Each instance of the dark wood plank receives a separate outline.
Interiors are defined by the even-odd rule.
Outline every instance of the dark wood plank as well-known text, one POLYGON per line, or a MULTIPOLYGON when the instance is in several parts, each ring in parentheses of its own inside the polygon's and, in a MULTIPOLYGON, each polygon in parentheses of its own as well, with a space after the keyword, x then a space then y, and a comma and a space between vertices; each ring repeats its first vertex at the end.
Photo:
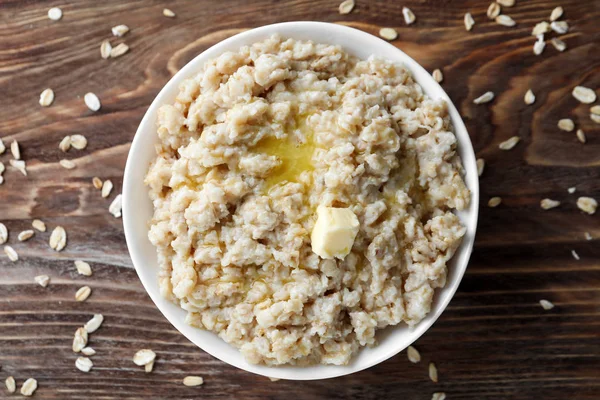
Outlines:
POLYGON ((450 399, 596 399, 600 389, 600 259, 598 216, 583 215, 574 205, 578 194, 600 198, 600 126, 589 121, 589 106, 578 104, 569 92, 577 84, 600 88, 600 2, 577 0, 521 0, 505 11, 519 23, 515 28, 501 27, 484 17, 490 0, 358 1, 356 9, 347 17, 337 14, 338 0, 174 1, 167 3, 178 15, 173 20, 161 16, 166 2, 66 0, 60 4, 65 16, 59 23, 48 20, 46 12, 55 2, 0 0, 0 134, 6 143, 18 139, 31 174, 25 179, 9 167, 0 190, 0 220, 11 230, 10 244, 20 253, 20 262, 12 263, 0 255, 0 378, 15 375, 19 385, 30 376, 39 380, 38 399, 226 398, 277 399, 292 394, 299 399, 386 398, 429 399, 434 391, 445 391, 450 399), (463 115, 478 155, 488 161, 481 183, 481 202, 498 195, 505 201, 497 210, 482 206, 477 242, 468 271, 455 298, 441 319, 416 343, 424 359, 418 366, 408 363, 404 353, 367 371, 333 380, 306 382, 271 381, 236 369, 212 358, 183 338, 154 307, 138 280, 126 250, 121 223, 105 210, 120 189, 129 144, 148 105, 168 79, 198 53, 221 40, 243 30, 270 23, 296 20, 315 20, 343 23, 375 34, 381 26, 394 26, 400 33, 395 44, 429 69, 442 68, 445 78, 443 85, 463 115), (564 37, 569 49, 561 54, 549 45, 542 56, 533 56, 531 28, 560 4, 572 29, 564 37), (105 325, 91 337, 91 345, 97 350, 92 371, 88 375, 75 370, 71 342, 75 329, 96 313, 105 314, 105 325), (46 246, 50 232, 40 233, 26 243, 17 243, 16 234, 29 226, 33 218, 41 218, 51 227, 61 224, 68 230, 69 244, 62 253, 55 253, 46 246), (110 36, 110 27, 123 23, 132 28, 125 40, 132 50, 116 61, 99 58, 99 43, 110 36), (83 133, 90 139, 87 150, 67 153, 79 166, 69 172, 56 164, 62 156, 57 147, 63 135, 83 133), (130 360, 139 348, 152 348, 159 354, 153 374, 146 374, 130 360), (582 146, 573 136, 556 129, 557 120, 569 116, 587 133, 588 143, 582 146), (112 180, 116 187, 109 199, 102 199, 90 183, 95 175, 112 180), (91 278, 78 276, 71 263, 80 257, 90 261, 95 271, 91 278), (83 95, 92 90, 102 100, 102 111, 93 114, 83 105, 83 95), (47 86, 55 89, 56 103, 46 110, 38 106, 38 95, 47 86), (204 375, 206 384, 200 388, 185 388, 180 380, 188 374, 204 375), (523 140, 512 152, 498 151, 497 143, 518 134, 523 140), (496 92, 496 100, 489 106, 475 106, 471 100, 488 90, 496 92), (94 289, 87 303, 74 302, 74 292, 85 283, 94 289), (559 209, 543 212, 538 202, 547 196, 564 202, 559 209), (400 8, 407 5, 418 15, 416 24, 405 27, 400 8), (436 385, 427 378, 427 363, 437 363, 441 381, 436 385), (465 32, 461 18, 469 10, 477 22, 472 32, 465 32), (38 274, 50 274, 52 282, 45 290, 31 281, 38 274), (526 107, 521 99, 529 87, 537 96, 536 104, 526 107), (537 302, 544 297, 557 305, 552 311, 543 311, 537 302), (579 262, 571 257, 572 248, 582 256, 579 262), (586 241, 583 232, 590 232, 596 239, 586 241), (577 194, 566 193, 570 186, 577 186, 577 194))

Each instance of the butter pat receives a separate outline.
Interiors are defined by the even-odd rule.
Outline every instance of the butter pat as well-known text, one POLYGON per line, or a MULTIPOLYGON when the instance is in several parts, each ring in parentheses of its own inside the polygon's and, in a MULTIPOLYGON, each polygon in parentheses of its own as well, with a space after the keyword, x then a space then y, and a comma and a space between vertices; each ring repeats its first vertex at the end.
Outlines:
POLYGON ((350 208, 339 208, 320 206, 317 209, 317 220, 313 229, 311 236, 312 251, 324 259, 331 259, 335 257, 343 260, 350 252, 359 229, 359 220, 350 208))

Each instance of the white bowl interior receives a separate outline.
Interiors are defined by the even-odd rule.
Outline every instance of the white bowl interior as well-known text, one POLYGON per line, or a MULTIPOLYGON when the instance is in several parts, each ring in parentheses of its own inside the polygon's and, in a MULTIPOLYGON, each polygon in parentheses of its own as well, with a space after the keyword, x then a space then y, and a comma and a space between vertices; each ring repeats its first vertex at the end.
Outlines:
POLYGON ((128 156, 123 183, 123 221, 128 248, 135 268, 147 292, 165 317, 186 337, 206 352, 227 363, 250 372, 275 378, 301 380, 322 379, 346 375, 375 365, 393 356, 407 347, 423 334, 441 314, 455 293, 465 271, 473 245, 477 221, 479 191, 476 161, 471 142, 465 127, 456 109, 445 92, 419 64, 389 43, 367 33, 341 25, 317 22, 289 22, 261 27, 238 34, 215 45, 193 59, 168 82, 150 106, 138 128, 128 156), (155 121, 158 109, 161 105, 174 102, 180 83, 197 72, 205 61, 216 57, 225 51, 237 50, 242 47, 264 39, 275 33, 287 37, 324 43, 339 44, 348 52, 362 59, 374 55, 404 64, 430 97, 447 100, 459 145, 458 149, 466 171, 466 183, 472 194, 471 205, 467 210, 456 213, 468 229, 463 241, 449 265, 449 273, 446 287, 437 291, 432 309, 428 316, 412 330, 405 325, 384 329, 377 334, 378 345, 372 348, 363 348, 347 366, 269 367, 247 363, 237 349, 227 344, 215 334, 189 326, 184 321, 186 312, 162 297, 159 292, 157 279, 158 269, 155 249, 147 237, 148 223, 153 213, 152 205, 143 182, 148 167, 155 154, 154 145, 157 141, 155 121))

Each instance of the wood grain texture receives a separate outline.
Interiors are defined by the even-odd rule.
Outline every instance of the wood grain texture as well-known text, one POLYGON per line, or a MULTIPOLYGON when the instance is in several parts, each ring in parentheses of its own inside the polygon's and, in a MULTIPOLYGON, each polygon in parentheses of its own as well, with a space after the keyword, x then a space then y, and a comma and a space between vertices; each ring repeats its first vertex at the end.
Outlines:
MULTIPOLYGON (((490 0, 357 0, 357 8, 347 17, 337 14, 338 0, 181 1, 111 0, 60 1, 64 16, 60 22, 49 21, 45 12, 57 2, 44 1, 0 0, 0 134, 6 144, 18 139, 30 173, 27 179, 9 167, 0 190, 0 220, 11 230, 10 243, 21 256, 16 264, 0 254, 0 379, 13 374, 19 386, 30 376, 39 380, 38 399, 182 398, 297 399, 430 399, 433 392, 445 391, 450 399, 597 399, 600 392, 600 215, 585 216, 574 206, 578 194, 600 198, 600 127, 589 119, 589 106, 579 104, 569 93, 578 84, 600 89, 600 0, 517 0, 517 5, 504 11, 519 23, 513 28, 498 26, 484 16, 490 0), (453 301, 438 322, 416 343, 424 360, 415 366, 402 354, 364 372, 333 380, 308 382, 272 381, 232 368, 196 348, 168 323, 148 298, 133 269, 125 244, 121 221, 108 214, 107 207, 120 189, 129 144, 145 111, 164 83, 194 56, 226 37, 256 26, 291 20, 313 20, 343 23, 375 34, 383 26, 395 27, 400 34, 396 44, 430 71, 441 67, 445 77, 443 85, 464 118, 478 156, 488 161, 481 183, 481 200, 484 205, 491 196, 502 196, 503 205, 495 209, 481 208, 478 235, 469 269, 453 301), (561 54, 549 44, 542 56, 533 56, 531 28, 560 4, 572 29, 563 37, 569 49, 561 54), (71 344, 74 331, 96 313, 105 314, 105 325, 91 336, 90 345, 97 350, 92 371, 87 374, 75 370, 71 344), (116 24, 126 24, 132 29, 123 39, 112 39, 113 44, 126 41, 131 52, 115 60, 101 60, 98 46, 116 24), (73 171, 60 168, 58 144, 66 134, 86 134, 90 143, 84 151, 70 151, 66 156, 78 165, 73 171), (158 355, 153 374, 146 374, 132 363, 131 356, 140 348, 153 348, 158 355), (46 245, 52 227, 62 224, 70 235, 66 249, 56 254, 46 245), (557 130, 556 122, 569 116, 587 133, 588 143, 582 146, 573 135, 557 130), (33 218, 42 218, 50 229, 25 243, 17 243, 17 233, 29 227, 33 218), (93 175, 112 180, 116 187, 109 199, 103 199, 90 182, 93 175), (83 94, 94 91, 102 101, 102 111, 93 114, 83 104, 83 94), (76 258, 89 261, 95 272, 90 279, 76 274, 73 262, 76 258), (50 86, 57 96, 51 108, 38 106, 39 93, 50 86), (511 152, 498 151, 498 143, 518 134, 523 141, 511 152), (204 376, 204 387, 185 388, 180 381, 189 374, 204 376), (75 303, 74 292, 85 283, 94 290, 86 303, 75 303), (542 211, 538 202, 546 196, 564 202, 558 210, 542 211), (497 94, 492 104, 475 106, 472 100, 490 89, 497 94), (405 27, 400 8, 408 6, 418 15, 415 25, 405 27), (440 379, 436 385, 427 378, 427 363, 437 363, 440 379), (470 11, 477 22, 472 32, 466 32, 461 18, 470 11), (51 275, 51 285, 44 289, 33 283, 34 275, 51 275), (526 106, 521 99, 529 87, 538 96, 534 105, 526 106), (557 306, 544 312, 537 302, 544 297, 557 306), (162 16, 163 6, 178 13, 174 20, 162 16), (572 259, 571 248, 580 253, 581 261, 572 259), (570 186, 578 187, 575 195, 566 193, 570 186), (586 231, 593 235, 593 241, 583 239, 586 231)), ((8 151, 0 160, 8 164, 8 151)))

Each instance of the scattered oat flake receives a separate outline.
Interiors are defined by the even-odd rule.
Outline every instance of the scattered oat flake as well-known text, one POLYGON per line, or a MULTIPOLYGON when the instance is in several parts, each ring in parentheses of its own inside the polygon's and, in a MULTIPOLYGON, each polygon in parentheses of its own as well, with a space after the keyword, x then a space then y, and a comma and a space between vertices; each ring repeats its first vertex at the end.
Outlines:
POLYGON ((84 325, 84 329, 89 333, 92 333, 99 329, 101 325, 103 322, 104 318, 102 314, 96 314, 84 325))
POLYGON ((112 202, 109 207, 109 213, 110 213, 116 218, 120 218, 122 215, 122 195, 120 194, 115 197, 115 198, 112 202))
POLYGON ((142 349, 138 351, 137 351, 133 357, 133 361, 136 365, 141 366, 143 366, 155 360, 156 356, 155 352, 149 349, 142 349))
POLYGON ((124 43, 120 43, 120 44, 113 48, 112 49, 110 55, 111 58, 116 58, 121 56, 128 52, 129 48, 129 46, 124 43))
POLYGON ((44 288, 47 287, 50 281, 50 277, 47 275, 39 275, 34 277, 34 281, 44 288))
POLYGON ((562 40, 558 38, 552 38, 551 40, 551 44, 555 47, 554 48, 560 52, 562 52, 567 49, 567 47, 566 43, 562 40))
POLYGON ((18 236, 18 240, 22 242, 27 240, 31 238, 34 234, 34 231, 32 230, 27 230, 20 232, 18 236))
POLYGON ((5 253, 8 257, 10 261, 14 262, 18 261, 19 258, 17 252, 10 246, 6 245, 4 248, 4 251, 5 253))
POLYGON ((275 382, 280 380, 280 378, 268 377, 271 382, 275 382))
POLYGON ((466 13, 464 16, 464 21, 465 29, 470 32, 475 24, 475 22, 471 14, 472 13, 466 13))
POLYGON ((476 161, 478 176, 480 176, 483 174, 485 167, 485 160, 480 158, 476 160, 476 161))
POLYGON ((398 34, 396 30, 392 28, 381 28, 379 32, 380 37, 381 37, 389 41, 391 41, 395 40, 398 36, 398 34))
POLYGON ((562 119, 558 121, 558 128, 564 131, 570 132, 573 131, 573 130, 575 126, 573 120, 571 119, 565 118, 567 119, 562 119))
POLYGON ((590 104, 596 101, 597 97, 595 92, 592 89, 581 86, 576 86, 572 92, 573 97, 582 103, 586 104, 590 104))
POLYGON ((550 25, 547 21, 543 21, 541 22, 536 24, 533 29, 531 34, 534 36, 541 35, 539 34, 544 34, 550 31, 550 25))
POLYGON ((571 187, 567 189, 568 193, 572 194, 576 192, 576 187, 571 187))
POLYGON ((88 286, 84 286, 77 290, 75 297, 76 301, 81 302, 85 301, 91 294, 91 288, 88 286))
POLYGON ((103 182, 101 193, 102 197, 105 198, 109 196, 113 188, 113 185, 111 181, 109 180, 107 180, 103 182))
POLYGON ((92 181, 94 188, 99 189, 101 189, 103 185, 103 183, 101 179, 97 177, 93 177, 92 181))
POLYGON ((559 34, 563 34, 567 33, 569 29, 569 24, 565 21, 555 21, 550 24, 551 29, 555 32, 559 34))
POLYGON ((596 211, 598 203, 597 202, 594 198, 588 197, 582 196, 584 197, 579 197, 577 201, 577 207, 581 210, 588 214, 593 215, 596 211))
POLYGON ((83 372, 88 372, 92 369, 93 365, 93 363, 91 359, 87 357, 78 357, 76 360, 75 365, 77 369, 83 372))
POLYGON ((576 135, 579 141, 584 144, 586 143, 586 137, 584 132, 582 129, 578 129, 576 132, 576 135))
POLYGON ((340 3, 338 8, 339 12, 339 13, 343 15, 348 14, 354 9, 355 5, 355 1, 353 0, 346 0, 341 3, 340 3))
POLYGON ((68 169, 73 169, 77 166, 76 165, 73 161, 65 159, 61 159, 59 162, 59 163, 63 168, 68 169))
POLYGON ((72 351, 76 353, 80 352, 87 344, 88 340, 88 333, 85 328, 81 327, 76 330, 73 341, 72 346, 72 351))
POLYGON ((499 197, 493 197, 488 200, 488 205, 490 208, 494 208, 500 205, 502 201, 503 200, 499 197))
POLYGON ((67 235, 65 230, 62 226, 57 226, 53 231, 50 236, 49 243, 50 247, 56 251, 61 251, 65 247, 67 240, 67 235))
POLYGON ((504 7, 511 7, 515 5, 515 0, 496 0, 497 3, 504 7))
POLYGON ((591 113, 590 115, 590 119, 594 122, 598 124, 600 124, 600 114, 591 113))
POLYGON ((36 390, 38 386, 37 380, 33 378, 28 378, 24 383, 22 386, 20 391, 23 396, 27 396, 28 397, 33 395, 33 394, 36 390))
POLYGON ((443 392, 437 392, 432 395, 432 400, 445 400, 446 398, 446 394, 443 392))
POLYGON ((16 160, 13 159, 9 160, 9 162, 12 167, 16 169, 20 172, 25 176, 27 176, 26 164, 25 161, 21 160, 16 160))
POLYGON ((66 152, 70 149, 71 145, 71 136, 65 136, 61 141, 58 146, 61 151, 66 152))
POLYGON ((15 140, 13 140, 10 147, 12 155, 15 160, 20 160, 21 156, 20 152, 20 148, 18 142, 15 140))
POLYGON ((3 154, 5 152, 6 148, 2 139, 0 137, 0 154, 3 154))
POLYGON ((166 17, 172 18, 176 16, 176 14, 171 10, 166 8, 164 9, 163 10, 163 15, 166 17))
POLYGON ((82 150, 86 148, 87 144, 87 138, 81 134, 71 135, 71 146, 76 149, 78 150, 82 150))
POLYGON ((112 49, 112 46, 109 40, 104 40, 101 44, 100 48, 101 58, 106 59, 110 58, 112 49))
POLYGON ((121 37, 128 33, 129 32, 129 28, 127 25, 121 24, 122 25, 118 25, 111 28, 112 34, 117 37, 121 37))
POLYGON ((501 12, 501 8, 499 4, 494 1, 489 6, 486 13, 488 18, 493 20, 494 19, 498 16, 499 16, 501 12))
POLYGON ((5 383, 7 390, 10 393, 14 393, 16 390, 16 383, 14 377, 10 376, 6 378, 5 383))
POLYGON ((93 93, 89 92, 84 95, 84 101, 86 105, 90 110, 95 112, 101 109, 101 104, 99 98, 93 93))
POLYGON ((520 139, 518 136, 514 136, 504 141, 499 144, 499 149, 508 151, 512 149, 519 143, 520 139))
POLYGON ((482 104, 491 102, 494 98, 494 93, 490 91, 487 92, 475 99, 473 101, 474 104, 482 104))
POLYGON ((540 205, 542 209, 547 210, 558 207, 561 204, 560 201, 554 200, 548 198, 544 198, 546 199, 541 200, 540 205))
POLYGON ((81 351, 81 353, 87 356, 92 356, 96 354, 96 352, 93 348, 89 347, 84 347, 81 351))
POLYGON ((432 76, 436 82, 441 83, 443 80, 443 74, 441 70, 440 69, 436 69, 432 72, 432 76))
POLYGON ((555 21, 559 19, 563 14, 564 11, 562 7, 558 6, 552 10, 550 17, 550 21, 554 22, 555 21))
POLYGON ((5 167, 4 162, 3 164, 0 160, 0 175, 4 173, 5 169, 5 167))
POLYGON ((600 115, 600 105, 596 105, 590 108, 590 113, 593 114, 600 115))
POLYGON ((45 232, 46 230, 46 226, 44 222, 38 219, 34 219, 32 222, 32 227, 37 230, 41 232, 45 232))
POLYGON ((57 21, 61 19, 63 14, 61 9, 57 7, 54 7, 49 9, 47 14, 49 19, 54 20, 52 21, 57 21))
POLYGON ((429 366, 429 376, 432 381, 437 383, 438 381, 438 372, 437 368, 434 363, 430 363, 429 366))
POLYGON ((420 362, 421 358, 420 354, 416 348, 412 346, 409 346, 407 350, 407 356, 409 361, 413 363, 417 363, 420 362))
POLYGON ((406 25, 410 25, 415 22, 416 18, 415 14, 407 7, 403 7, 402 10, 402 12, 406 25))
POLYGON ((536 99, 535 95, 534 94, 530 88, 526 93, 524 97, 524 102, 528 105, 530 105, 534 103, 536 99))
POLYGON ((544 310, 551 310, 553 307, 554 309, 554 304, 547 300, 543 299, 539 301, 540 304, 544 310))
POLYGON ((0 244, 5 244, 8 239, 8 230, 6 226, 2 223, 0 223, 0 244))
POLYGON ((504 15, 501 14, 495 18, 496 23, 497 23, 504 26, 511 27, 515 26, 517 24, 516 23, 510 16, 504 15))
POLYGON ((81 260, 75 260, 74 263, 78 273, 85 276, 90 276, 92 275, 92 271, 91 267, 88 263, 81 260))
POLYGON ((575 250, 571 250, 571 253, 573 257, 576 261, 579 261, 580 260, 580 256, 578 254, 575 250))
POLYGON ((154 361, 152 361, 144 366, 144 369, 146 373, 148 373, 152 372, 154 364, 154 361))
POLYGON ((203 378, 199 376, 186 376, 183 380, 183 384, 186 386, 190 387, 199 386, 203 384, 203 378))
POLYGON ((39 100, 39 104, 44 107, 48 107, 49 106, 53 103, 54 97, 54 93, 52 89, 48 88, 41 92, 39 100))
POLYGON ((541 55, 543 52, 545 48, 546 44, 544 41, 543 36, 543 34, 539 35, 538 34, 538 39, 534 44, 533 49, 533 53, 536 55, 541 55))
POLYGON ((584 232, 584 236, 586 240, 590 241, 594 239, 593 238, 592 235, 588 232, 584 232))

